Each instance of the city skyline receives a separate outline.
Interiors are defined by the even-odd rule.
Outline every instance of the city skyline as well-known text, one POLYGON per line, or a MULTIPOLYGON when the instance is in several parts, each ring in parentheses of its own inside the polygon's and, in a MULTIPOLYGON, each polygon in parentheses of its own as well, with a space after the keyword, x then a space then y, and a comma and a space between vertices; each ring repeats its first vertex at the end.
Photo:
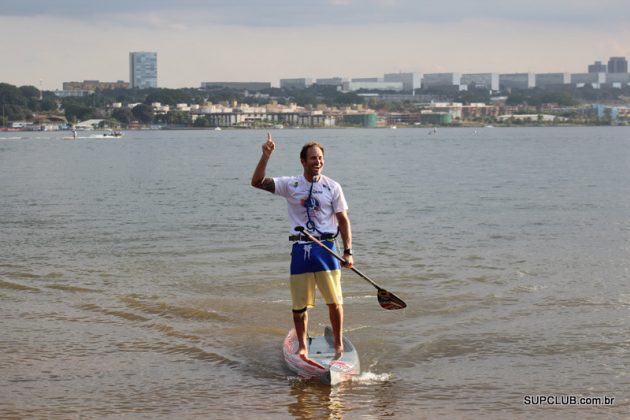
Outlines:
POLYGON ((605 0, 598 2, 554 0, 529 2, 526 7, 490 0, 479 2, 454 1, 443 5, 421 0, 330 0, 313 4, 278 0, 262 3, 238 0, 232 2, 187 0, 158 2, 139 0, 131 3, 114 0, 95 8, 81 1, 3 0, 0 15, 0 33, 6 41, 0 47, 3 65, 0 69, 0 81, 17 85, 33 85, 48 90, 59 90, 65 80, 129 80, 129 51, 156 51, 159 56, 159 86, 172 88, 195 87, 206 81, 268 81, 277 87, 280 79, 298 77, 324 78, 337 76, 351 78, 401 72, 435 73, 440 72, 478 73, 483 72, 511 73, 522 72, 584 72, 595 61, 606 62, 610 56, 630 56, 630 27, 630 4, 617 0, 605 0))

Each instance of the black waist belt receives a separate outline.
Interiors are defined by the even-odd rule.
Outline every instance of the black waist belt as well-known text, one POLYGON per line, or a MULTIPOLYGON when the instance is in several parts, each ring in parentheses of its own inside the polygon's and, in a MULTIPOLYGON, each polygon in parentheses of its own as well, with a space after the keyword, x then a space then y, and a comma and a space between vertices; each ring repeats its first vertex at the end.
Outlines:
MULTIPOLYGON (((312 241, 309 237, 305 235, 300 234, 298 235, 290 235, 289 238, 290 241, 312 241)), ((320 236, 311 235, 313 237, 319 240, 332 240, 334 239, 336 235, 330 234, 324 234, 320 236)))

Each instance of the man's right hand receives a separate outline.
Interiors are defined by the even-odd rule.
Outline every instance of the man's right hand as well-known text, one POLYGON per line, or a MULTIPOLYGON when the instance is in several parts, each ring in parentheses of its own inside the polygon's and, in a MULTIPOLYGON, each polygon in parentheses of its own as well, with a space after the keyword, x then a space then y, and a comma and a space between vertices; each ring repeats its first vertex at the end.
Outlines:
POLYGON ((265 190, 274 193, 275 189, 275 184, 272 178, 267 178, 265 175, 267 163, 271 155, 275 149, 275 144, 270 133, 267 133, 267 140, 262 147, 262 155, 258 163, 252 176, 251 185, 257 188, 265 190))
POLYGON ((262 149, 262 154, 269 158, 275 149, 275 144, 271 135, 268 131, 267 136, 267 141, 263 144, 262 149))

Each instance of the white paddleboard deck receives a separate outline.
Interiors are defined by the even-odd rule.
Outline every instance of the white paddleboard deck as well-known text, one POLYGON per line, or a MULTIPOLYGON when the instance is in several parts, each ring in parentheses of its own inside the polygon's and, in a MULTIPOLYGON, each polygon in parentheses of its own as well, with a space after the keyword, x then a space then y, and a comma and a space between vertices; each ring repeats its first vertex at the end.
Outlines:
POLYGON ((330 327, 325 327, 324 336, 308 337, 309 359, 316 363, 309 363, 303 360, 297 353, 299 347, 295 329, 290 330, 284 340, 283 349, 284 358, 288 368, 299 376, 307 379, 316 378, 327 384, 334 385, 352 378, 360 373, 359 357, 355 347, 347 337, 343 337, 344 352, 341 358, 335 360, 334 338, 330 327))

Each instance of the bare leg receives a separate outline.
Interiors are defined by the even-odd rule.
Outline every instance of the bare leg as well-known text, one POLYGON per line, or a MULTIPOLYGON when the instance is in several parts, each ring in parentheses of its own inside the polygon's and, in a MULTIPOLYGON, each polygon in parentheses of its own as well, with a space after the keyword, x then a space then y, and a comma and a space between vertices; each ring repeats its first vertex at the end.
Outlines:
POLYGON ((340 358, 344 350, 343 347, 343 305, 335 304, 328 304, 331 325, 333 330, 333 335, 334 337, 336 358, 340 358))
POLYGON ((308 357, 308 348, 306 343, 307 339, 308 317, 307 312, 306 311, 299 313, 293 313, 293 316, 299 348, 297 353, 301 359, 311 365, 326 371, 326 368, 308 357))
POLYGON ((306 310, 298 313, 294 312, 293 317, 299 347, 298 354, 303 358, 308 358, 308 350, 306 342, 307 338, 308 324, 308 315, 306 310))

